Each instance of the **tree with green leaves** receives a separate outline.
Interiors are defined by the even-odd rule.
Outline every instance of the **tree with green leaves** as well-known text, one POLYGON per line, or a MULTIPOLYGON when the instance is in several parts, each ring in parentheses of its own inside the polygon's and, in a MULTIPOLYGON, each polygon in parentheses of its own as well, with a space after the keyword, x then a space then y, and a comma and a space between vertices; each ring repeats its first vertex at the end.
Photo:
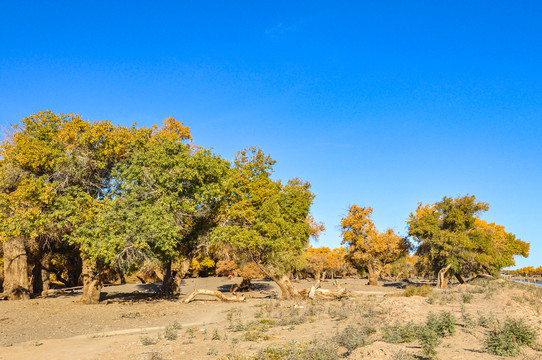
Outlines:
POLYGON ((343 240, 342 243, 348 245, 346 252, 346 260, 359 271, 367 269, 369 285, 378 285, 378 279, 384 266, 392 263, 404 255, 410 246, 409 242, 405 239, 395 234, 393 230, 389 229, 382 233, 378 231, 370 218, 373 209, 369 207, 360 207, 356 205, 352 205, 349 209, 347 216, 341 219, 341 227, 343 240))
POLYGON ((178 295, 181 281, 193 260, 205 244, 208 232, 215 225, 218 213, 223 202, 224 182, 228 177, 229 163, 211 152, 183 142, 184 138, 157 135, 145 147, 138 150, 114 172, 114 187, 93 220, 82 226, 76 232, 80 242, 82 251, 89 255, 95 262, 107 267, 113 267, 129 272, 149 260, 157 259, 164 265, 164 276, 162 291, 164 295, 178 295))
POLYGON ((276 162, 257 148, 250 148, 237 154, 234 167, 229 180, 228 196, 229 201, 220 221, 220 225, 212 231, 212 238, 215 243, 226 243, 247 260, 252 261, 280 287, 283 299, 299 296, 290 280, 292 271, 304 268, 303 250, 307 247, 311 229, 309 213, 314 196, 310 190, 310 184, 297 178, 289 180, 286 184, 271 179, 272 167, 276 162))
POLYGON ((503 267, 515 265, 514 256, 519 255, 528 257, 529 244, 518 239, 512 234, 506 232, 502 226, 480 220, 479 215, 489 209, 489 204, 476 201, 475 196, 466 196, 455 198, 444 197, 442 201, 429 205, 419 204, 415 212, 410 214, 408 222, 409 234, 418 244, 417 254, 427 262, 434 273, 438 275, 437 287, 442 288, 447 286, 449 275, 454 275, 462 284, 466 275, 484 273, 497 275, 503 267))

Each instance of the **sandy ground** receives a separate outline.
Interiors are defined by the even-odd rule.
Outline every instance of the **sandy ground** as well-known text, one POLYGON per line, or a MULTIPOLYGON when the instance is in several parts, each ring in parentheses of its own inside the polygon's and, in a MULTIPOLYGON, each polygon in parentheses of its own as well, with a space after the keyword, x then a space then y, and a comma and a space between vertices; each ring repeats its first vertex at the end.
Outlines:
MULTIPOLYGON (((441 359, 492 359, 499 358, 483 352, 483 341, 489 330, 483 327, 466 328, 464 318, 464 313, 474 319, 485 317, 502 322, 505 317, 521 318, 539 330, 542 326, 542 297, 518 285, 511 288, 502 284, 491 291, 480 286, 460 285, 445 291, 435 291, 428 297, 415 296, 409 297, 397 296, 403 292, 399 284, 388 283, 383 286, 368 286, 365 279, 344 279, 339 282, 354 295, 348 299, 328 301, 286 301, 275 299, 279 292, 275 284, 264 280, 255 281, 256 290, 246 293, 247 301, 243 303, 225 303, 203 296, 189 305, 177 300, 156 299, 152 295, 156 285, 123 285, 105 288, 104 301, 98 305, 82 305, 77 302, 79 294, 75 292, 47 298, 38 298, 26 301, 0 301, 0 360, 18 359, 215 359, 231 353, 252 354, 271 344, 295 341, 302 344, 315 339, 327 339, 342 331, 347 325, 361 326, 367 323, 378 330, 372 337, 374 342, 353 352, 348 359, 392 359, 402 353, 420 355, 420 346, 415 342, 395 345, 383 342, 380 330, 383 326, 410 321, 422 324, 429 312, 450 311, 457 317, 457 334, 443 339, 437 350, 441 359), (166 337, 166 326, 171 336, 166 337)), ((182 286, 183 295, 187 295, 195 288, 226 290, 239 279, 215 278, 185 279, 182 286)), ((542 359, 542 353, 525 347, 517 359, 542 359)), ((309 281, 295 283, 298 288, 311 287, 309 281)), ((332 282, 323 282, 323 288, 333 289, 332 282)))

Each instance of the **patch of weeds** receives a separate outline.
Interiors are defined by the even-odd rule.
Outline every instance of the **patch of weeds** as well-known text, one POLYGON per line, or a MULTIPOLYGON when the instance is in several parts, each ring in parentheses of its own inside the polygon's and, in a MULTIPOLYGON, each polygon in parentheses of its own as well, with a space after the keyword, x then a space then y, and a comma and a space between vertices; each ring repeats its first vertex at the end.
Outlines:
POLYGON ((339 359, 337 344, 332 341, 327 341, 316 340, 305 344, 300 344, 294 341, 286 344, 277 344, 271 345, 260 351, 254 358, 260 360, 335 360, 339 359))
POLYGON ((147 346, 154 345, 159 341, 157 340, 159 339, 148 336, 141 336, 140 339, 140 341, 143 346, 147 346))
POLYGON ((347 349, 346 357, 353 352, 352 351, 358 348, 371 344, 373 341, 369 336, 377 331, 374 328, 369 326, 362 326, 356 327, 352 325, 348 325, 344 330, 332 339, 339 345, 347 349))
POLYGON ((215 340, 221 340, 221 337, 217 329, 216 329, 213 331, 212 338, 210 339, 215 340))
POLYGON ((479 312, 478 313, 478 325, 485 328, 494 328, 497 326, 497 322, 493 313, 491 311, 487 317, 486 316, 479 312))
POLYGON ((416 358, 414 355, 408 352, 401 350, 400 350, 392 356, 391 360, 415 360, 416 358))
POLYGON ((250 360, 255 359, 251 356, 249 356, 237 353, 234 353, 219 357, 217 360, 250 360))
POLYGON ((421 286, 406 286, 405 290, 402 295, 403 296, 409 297, 414 296, 419 296, 426 297, 430 295, 433 291, 432 287, 428 285, 423 285, 421 286))
POLYGON ((254 317, 258 319, 261 318, 262 318, 263 314, 262 312, 256 312, 254 315, 254 317))
POLYGON ((265 325, 274 326, 276 322, 274 320, 268 319, 261 319, 260 318, 259 323, 265 325))
POLYGON ((476 321, 471 315, 467 313, 463 313, 462 316, 462 320, 464 323, 465 328, 473 330, 477 325, 477 323, 476 321))
POLYGON ((462 293, 462 299, 463 303, 471 303, 472 300, 474 296, 472 294, 468 293, 464 293, 463 295, 462 293))
POLYGON ((281 318, 276 321, 276 324, 280 326, 293 325, 299 325, 304 323, 308 321, 308 318, 307 313, 300 308, 294 308, 289 311, 289 313, 285 315, 281 318))
POLYGON ((193 327, 186 329, 186 334, 189 339, 193 339, 195 336, 195 329, 193 327))
POLYGON ((385 326, 382 330, 382 337, 385 342, 397 344, 402 343, 415 341, 421 328, 412 321, 410 321, 405 324, 398 323, 391 326, 385 326))
POLYGON ((164 338, 168 340, 169 341, 173 341, 177 339, 178 337, 177 329, 171 326, 167 326, 165 329, 164 334, 164 338))
POLYGON ((211 346, 210 346, 207 351, 207 355, 211 356, 215 356, 218 355, 219 352, 218 351, 215 347, 211 346))
POLYGON ((438 298, 438 295, 435 293, 431 293, 427 298, 427 302, 430 304, 434 304, 438 298))
POLYGON ((170 326, 175 329, 180 330, 182 328, 182 324, 180 324, 176 319, 170 326))
POLYGON ((149 360, 164 360, 164 358, 160 352, 154 351, 150 353, 149 360))

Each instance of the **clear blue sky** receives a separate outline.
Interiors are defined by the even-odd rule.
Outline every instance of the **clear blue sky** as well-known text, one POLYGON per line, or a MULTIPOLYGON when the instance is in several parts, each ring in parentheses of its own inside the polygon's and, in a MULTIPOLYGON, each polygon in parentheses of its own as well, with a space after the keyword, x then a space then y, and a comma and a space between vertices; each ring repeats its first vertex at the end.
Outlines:
POLYGON ((498 223, 532 245, 529 259, 518 258, 517 266, 542 265, 542 143, 542 3, 538 1, 353 1, 336 2, 248 1, 187 2, 147 1, 8 1, 0 8, 0 126, 6 128, 33 112, 48 109, 58 112, 76 112, 89 119, 104 119, 127 125, 134 122, 148 126, 172 115, 191 127, 195 143, 211 148, 230 160, 237 150, 256 144, 278 161, 275 177, 285 179, 298 176, 312 183, 316 197, 313 212, 328 227, 319 244, 334 247, 340 245, 339 221, 351 204, 374 207, 374 220, 380 231, 390 227, 405 235, 407 218, 418 202, 435 202, 446 196, 473 194, 492 207, 483 218, 498 223))

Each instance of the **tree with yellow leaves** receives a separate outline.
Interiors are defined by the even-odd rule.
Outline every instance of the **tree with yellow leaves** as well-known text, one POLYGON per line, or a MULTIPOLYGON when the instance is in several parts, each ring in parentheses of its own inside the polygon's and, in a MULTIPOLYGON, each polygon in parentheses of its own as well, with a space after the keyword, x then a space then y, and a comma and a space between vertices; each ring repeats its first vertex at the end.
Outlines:
POLYGON ((347 216, 341 219, 341 227, 343 240, 342 243, 348 245, 346 256, 346 260, 352 264, 358 271, 367 270, 368 274, 369 285, 378 285, 378 279, 381 272, 385 265, 393 262, 408 250, 410 244, 406 239, 396 235, 391 228, 382 233, 376 229, 370 217, 373 211, 371 207, 360 207, 353 204, 350 208, 347 216))

